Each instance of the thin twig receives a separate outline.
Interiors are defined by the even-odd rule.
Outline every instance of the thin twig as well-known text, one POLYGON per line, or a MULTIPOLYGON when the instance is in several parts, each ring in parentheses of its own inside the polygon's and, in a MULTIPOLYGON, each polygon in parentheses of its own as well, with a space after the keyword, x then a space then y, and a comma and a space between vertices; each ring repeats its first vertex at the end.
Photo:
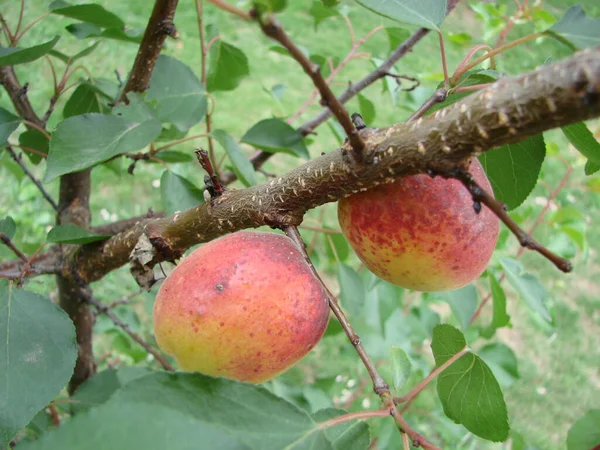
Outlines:
POLYGON ((320 429, 324 429, 328 428, 344 423, 354 420, 361 420, 378 417, 389 417, 391 414, 388 409, 380 409, 376 410, 361 411, 352 413, 345 414, 323 422, 318 423, 317 428, 320 429))
POLYGON ((248 13, 221 0, 207 0, 216 6, 221 9, 227 12, 237 16, 242 19, 248 21, 253 19, 248 13))
POLYGON ((98 312, 105 314, 114 324, 120 328, 136 342, 144 348, 148 353, 152 354, 165 370, 170 371, 174 371, 174 369, 162 354, 153 348, 142 338, 130 329, 129 325, 120 320, 112 311, 109 307, 90 295, 82 289, 83 295, 87 302, 94 306, 98 312))
POLYGON ((434 92, 430 98, 424 102, 422 106, 414 113, 410 116, 406 123, 411 122, 420 118, 435 105, 441 103, 447 99, 448 93, 447 89, 441 88, 434 92))
POLYGON ((26 262, 28 262, 28 258, 22 251, 18 249, 12 241, 9 236, 1 232, 0 233, 0 241, 3 243, 8 247, 22 260, 26 262))
POLYGON ((269 37, 278 42, 286 48, 292 56, 301 66, 307 75, 312 79, 313 83, 320 93, 322 105, 329 108, 345 131, 353 151, 349 152, 350 159, 356 162, 360 162, 364 159, 365 144, 357 129, 355 127, 347 111, 338 100, 321 73, 319 66, 309 60, 290 38, 277 20, 273 16, 269 16, 265 19, 258 17, 259 22, 264 33, 269 37))
POLYGON ((478 185, 471 174, 461 169, 459 169, 448 175, 449 178, 454 178, 458 180, 468 189, 472 196, 474 201, 486 206, 501 220, 518 239, 521 245, 539 253, 550 261, 560 270, 564 272, 569 272, 573 269, 570 261, 555 254, 532 238, 529 234, 519 227, 517 223, 508 215, 505 204, 497 200, 478 185))
POLYGON ((54 209, 54 210, 58 210, 58 205, 47 192, 42 185, 28 169, 23 162, 21 157, 17 155, 14 151, 11 146, 7 146, 6 149, 11 156, 21 167, 24 172, 32 181, 36 186, 43 196, 54 209))
POLYGON ((207 173, 207 177, 205 177, 205 182, 212 199, 220 196, 224 193, 225 189, 220 182, 218 177, 214 169, 208 154, 205 150, 201 149, 197 149, 195 153, 199 162, 202 167, 207 173))

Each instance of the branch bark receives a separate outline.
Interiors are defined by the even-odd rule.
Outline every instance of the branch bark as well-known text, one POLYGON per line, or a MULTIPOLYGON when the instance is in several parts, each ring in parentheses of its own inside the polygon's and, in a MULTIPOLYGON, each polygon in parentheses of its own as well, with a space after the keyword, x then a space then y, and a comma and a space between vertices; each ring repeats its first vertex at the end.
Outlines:
POLYGON ((19 82, 12 66, 4 66, 0 68, 0 80, 8 94, 18 114, 24 119, 42 128, 45 128, 45 123, 38 117, 29 101, 27 94, 27 86, 29 85, 22 86, 19 82))

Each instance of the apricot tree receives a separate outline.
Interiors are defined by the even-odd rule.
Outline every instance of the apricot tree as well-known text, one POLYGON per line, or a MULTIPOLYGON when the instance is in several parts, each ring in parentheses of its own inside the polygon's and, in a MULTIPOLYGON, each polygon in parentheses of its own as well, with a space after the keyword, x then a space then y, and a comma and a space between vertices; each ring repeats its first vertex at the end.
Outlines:
MULTIPOLYGON (((3 178, 32 183, 56 221, 43 242, 27 242, 9 211, 2 211, 0 235, 6 260, 0 263, 0 400, 0 447, 39 448, 319 448, 439 448, 444 439, 435 421, 411 414, 413 401, 433 382, 446 418, 486 441, 519 443, 518 434, 511 434, 503 391, 488 364, 497 354, 510 352, 506 346, 473 347, 474 339, 486 340, 510 323, 502 283, 504 278, 542 321, 552 322, 541 284, 513 258, 494 258, 477 285, 490 293, 480 300, 475 284, 446 294, 460 332, 428 307, 426 293, 417 308, 403 297, 403 291, 367 272, 348 267, 348 244, 336 229, 303 223, 308 211, 342 199, 347 204, 379 187, 415 176, 429 176, 465 189, 468 211, 481 219, 497 217, 522 245, 564 272, 573 270, 564 248, 541 244, 520 226, 522 221, 512 210, 524 202, 537 184, 546 149, 543 133, 559 127, 587 161, 584 171, 589 176, 600 169, 600 146, 584 122, 600 116, 600 23, 575 6, 556 19, 539 2, 515 1, 511 6, 471 5, 487 28, 481 44, 472 45, 464 28, 448 35, 441 25, 452 11, 469 12, 458 0, 357 0, 358 5, 332 0, 314 1, 310 7, 280 0, 245 2, 195 0, 200 45, 198 76, 190 65, 170 55, 169 39, 182 40, 175 16, 178 0, 156 0, 145 30, 138 32, 99 3, 53 2, 34 19, 28 19, 25 0, 1 8, 0 80, 5 92, 0 110, 0 162, 3 178), (337 356, 324 352, 297 374, 301 394, 282 383, 258 386, 201 374, 175 372, 174 361, 156 349, 151 334, 121 312, 134 296, 154 288, 191 247, 240 230, 265 226, 285 232, 271 241, 282 243, 269 257, 290 250, 297 262, 295 271, 264 259, 264 273, 254 265, 243 285, 255 299, 245 321, 242 307, 234 308, 243 288, 239 286, 221 313, 235 315, 234 328, 206 326, 202 350, 191 348, 181 320, 162 326, 161 297, 157 301, 157 338, 182 361, 199 350, 215 356, 214 367, 185 362, 181 367, 261 382, 306 354, 323 332, 328 316, 316 307, 313 324, 292 323, 296 314, 277 324, 290 341, 268 341, 267 325, 279 319, 268 308, 291 309, 285 289, 293 289, 299 310, 321 295, 333 314, 324 336, 330 340, 345 333, 367 373, 356 392, 344 401, 316 400, 312 391, 337 356), (223 91, 234 91, 249 74, 248 57, 209 21, 217 15, 264 38, 257 46, 273 44, 271 56, 292 59, 312 82, 314 91, 294 115, 284 110, 256 122, 237 140, 215 120, 216 99, 223 91), (115 170, 125 160, 132 176, 147 162, 167 167, 160 179, 163 207, 140 216, 94 225, 92 216, 98 171, 115 170), (352 42, 347 56, 322 55, 300 46, 278 19, 293 8, 311 14, 315 28, 347 26, 352 42), (436 89, 419 88, 419 71, 396 64, 433 34, 442 76, 436 89), (118 331, 119 345, 134 346, 136 366, 114 371, 119 364, 93 352, 100 340, 93 324, 105 315, 118 331), (555 42, 565 59, 544 63, 548 55, 540 54, 534 70, 513 76, 503 72, 521 72, 501 62, 506 55, 534 42, 555 42), (365 93, 376 82, 394 99, 401 95, 411 113, 405 120, 372 127, 376 109, 365 93), (139 46, 126 80, 105 78, 112 70, 110 53, 102 58, 105 68, 94 74, 86 65, 107 41, 113 54, 124 46, 139 46), (114 303, 102 299, 109 283, 91 286, 126 264, 142 290, 114 303), (170 164, 194 163, 190 152, 172 150, 187 141, 207 148, 196 153, 205 172, 203 188, 171 170, 170 164), (335 82, 351 60, 369 59, 376 68, 338 90, 335 82), (249 343, 255 326, 273 351, 291 355, 284 365, 270 366, 260 341, 249 343), (62 21, 62 35, 31 42, 32 31, 51 18, 62 21), (375 35, 386 32, 392 48, 375 56, 359 51, 375 35), (308 159, 274 175, 264 167, 284 155, 308 159), (423 351, 430 346, 435 362, 411 373, 411 353, 423 351), (379 405, 357 409, 352 401, 372 384, 379 405), (474 157, 480 159, 496 195, 467 169, 474 157), (367 16, 382 22, 359 39, 352 22, 367 16), (447 49, 449 40, 465 51, 453 73, 448 66, 447 49), (260 371, 266 376, 234 376, 232 360, 260 371), (328 141, 314 131, 325 123, 338 143, 338 148, 324 148, 328 141), (476 326, 491 299, 493 312, 490 326, 476 326), (322 109, 299 126, 294 123, 309 113, 317 98, 322 109), (339 296, 329 266, 322 261, 331 258, 338 270, 339 296), (533 32, 510 41, 511 32, 532 24, 533 32), (350 114, 344 105, 357 97, 361 114, 350 114), (56 291, 35 281, 53 275, 56 291), (298 228, 314 236, 307 247, 298 228), (44 108, 29 100, 34 94, 44 98, 44 108), (401 393, 409 379, 414 387, 401 393), (369 330, 364 342, 357 333, 369 330)), ((270 247, 231 234, 234 244, 185 258, 165 289, 189 283, 180 304, 183 309, 193 306, 195 290, 226 288, 214 278, 225 272, 220 259, 232 262, 245 251, 254 257, 270 247)), ((570 429, 568 449, 588 449, 599 445, 598 410, 591 410, 570 429)), ((582 233, 564 217, 559 231, 571 245, 582 245, 582 233)), ((495 239, 495 221, 486 221, 484 238, 495 239)), ((474 261, 457 246, 453 250, 469 265, 474 261)), ((278 101, 283 87, 276 85, 269 93, 278 101)), ((292 74, 268 74, 282 82, 292 74)), ((532 229, 540 223, 549 206, 541 212, 532 229)), ((548 196, 558 196, 563 181, 548 196)))

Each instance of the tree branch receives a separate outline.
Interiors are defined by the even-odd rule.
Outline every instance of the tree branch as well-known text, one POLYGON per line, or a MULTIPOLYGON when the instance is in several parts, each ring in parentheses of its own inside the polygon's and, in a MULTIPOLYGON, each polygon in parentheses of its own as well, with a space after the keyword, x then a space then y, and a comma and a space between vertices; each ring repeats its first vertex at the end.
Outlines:
POLYGON ((27 94, 28 83, 24 87, 19 82, 12 66, 2 66, 0 69, 0 80, 9 96, 14 107, 18 114, 24 119, 44 129, 45 125, 44 122, 38 117, 29 101, 27 94))
POLYGON ((107 273, 127 263, 131 252, 142 235, 157 243, 150 265, 168 259, 194 245, 233 231, 266 225, 299 225, 307 210, 403 176, 429 172, 444 173, 466 166, 471 157, 481 152, 504 144, 517 142, 549 129, 600 116, 600 48, 579 53, 561 62, 543 66, 519 77, 501 79, 489 87, 431 115, 408 124, 397 124, 387 128, 362 130, 369 154, 373 156, 375 162, 350 168, 344 160, 341 150, 333 151, 265 184, 241 190, 228 191, 214 201, 165 218, 142 221, 130 229, 99 244, 82 246, 63 266, 62 271, 73 267, 85 281, 99 280, 107 273))
POLYGON ((143 92, 148 89, 153 70, 167 35, 175 38, 179 37, 172 20, 179 0, 156 0, 152 13, 147 26, 128 80, 117 103, 123 100, 128 92, 143 92))

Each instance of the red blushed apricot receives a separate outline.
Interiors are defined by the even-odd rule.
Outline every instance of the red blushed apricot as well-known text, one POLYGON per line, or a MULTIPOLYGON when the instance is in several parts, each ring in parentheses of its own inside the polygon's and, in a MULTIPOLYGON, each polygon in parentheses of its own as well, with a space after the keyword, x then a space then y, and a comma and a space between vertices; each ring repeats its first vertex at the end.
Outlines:
MULTIPOLYGON (((496 244, 499 231, 499 219, 485 206, 478 215, 474 212, 472 196, 459 181, 424 175, 416 175, 402 178, 393 183, 379 186, 366 192, 356 194, 339 201, 338 215, 341 228, 346 238, 359 257, 372 272, 391 283, 407 288, 424 291, 440 291, 457 289, 473 281, 485 270, 496 244)), ((477 159, 473 159, 470 170, 478 184, 491 194, 492 189, 481 165, 477 159)))
POLYGON ((154 307, 154 330, 157 342, 166 353, 173 355, 182 369, 257 383, 271 379, 286 370, 307 354, 321 338, 327 326, 329 315, 327 297, 322 285, 312 274, 301 253, 289 238, 279 234, 248 231, 241 231, 204 244, 183 260, 163 283, 157 295, 154 307))

